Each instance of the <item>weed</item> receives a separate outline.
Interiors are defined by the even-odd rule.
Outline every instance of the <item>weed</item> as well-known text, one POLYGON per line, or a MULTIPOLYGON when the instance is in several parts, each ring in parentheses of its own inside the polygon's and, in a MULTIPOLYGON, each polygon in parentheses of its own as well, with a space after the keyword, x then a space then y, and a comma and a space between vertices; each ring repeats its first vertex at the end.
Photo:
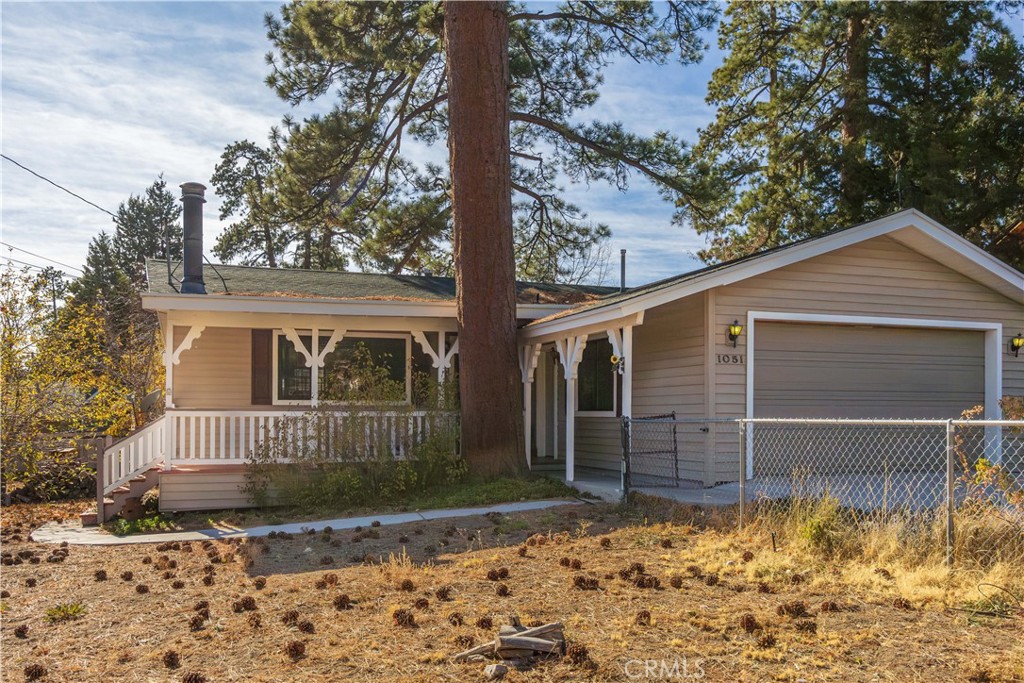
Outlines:
POLYGON ((50 623, 64 623, 82 618, 86 613, 86 608, 81 602, 74 602, 70 603, 62 603, 46 610, 46 620, 50 623))

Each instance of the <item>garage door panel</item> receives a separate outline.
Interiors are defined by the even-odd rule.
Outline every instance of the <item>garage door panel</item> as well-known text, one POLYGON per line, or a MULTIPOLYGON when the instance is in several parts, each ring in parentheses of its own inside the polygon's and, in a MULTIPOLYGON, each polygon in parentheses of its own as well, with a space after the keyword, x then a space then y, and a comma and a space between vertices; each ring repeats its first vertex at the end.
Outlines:
POLYGON ((962 410, 984 402, 984 332, 974 331, 760 322, 756 324, 755 344, 754 391, 755 415, 759 417, 934 418, 957 417, 962 410))

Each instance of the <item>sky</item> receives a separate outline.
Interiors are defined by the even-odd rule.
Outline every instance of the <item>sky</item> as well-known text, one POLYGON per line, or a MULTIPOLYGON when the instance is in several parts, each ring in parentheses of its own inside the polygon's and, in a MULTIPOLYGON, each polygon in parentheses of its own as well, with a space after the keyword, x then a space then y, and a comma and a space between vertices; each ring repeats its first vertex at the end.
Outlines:
MULTIPOLYGON (((3 154, 111 212, 132 194, 140 194, 161 172, 172 189, 189 180, 207 184, 224 146, 242 138, 264 143, 269 131, 291 109, 263 84, 268 71, 263 55, 271 48, 263 26, 263 15, 280 7, 275 3, 242 2, 230 3, 16 3, 2 3, 0 106, 3 154)), ((672 208, 645 179, 635 177, 625 194, 606 184, 567 186, 566 196, 612 230, 610 280, 617 281, 619 248, 627 248, 627 281, 631 286, 686 271, 699 264, 693 255, 704 243, 693 231, 671 225, 672 208)), ((112 230, 111 217, 3 160, 0 169, 0 255, 39 265, 55 265, 42 257, 80 268, 90 240, 103 229, 112 230)), ((600 101, 586 116, 598 120, 620 120, 638 134, 664 129, 692 142, 713 111, 703 102, 706 83, 722 55, 713 48, 702 64, 657 66, 618 62, 608 70, 600 101)), ((218 220, 219 202, 209 189, 205 217, 206 254, 225 223, 218 220)), ((408 145, 402 152, 412 158, 444 158, 444 151, 408 145)))

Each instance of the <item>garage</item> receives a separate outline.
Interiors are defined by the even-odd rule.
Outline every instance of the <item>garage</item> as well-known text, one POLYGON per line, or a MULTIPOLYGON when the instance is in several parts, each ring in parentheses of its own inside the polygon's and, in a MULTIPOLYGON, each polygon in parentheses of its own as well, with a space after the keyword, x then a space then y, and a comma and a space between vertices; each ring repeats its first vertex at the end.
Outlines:
POLYGON ((985 332, 977 330, 757 321, 754 339, 754 416, 784 418, 957 418, 964 409, 985 403, 985 332))

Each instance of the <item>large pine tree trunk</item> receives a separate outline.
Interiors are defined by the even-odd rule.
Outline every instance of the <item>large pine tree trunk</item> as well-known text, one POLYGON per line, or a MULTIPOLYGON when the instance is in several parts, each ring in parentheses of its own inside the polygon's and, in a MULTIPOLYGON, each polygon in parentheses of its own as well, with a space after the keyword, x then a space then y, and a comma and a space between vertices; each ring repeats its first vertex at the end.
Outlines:
POLYGON ((471 472, 489 476, 520 471, 523 462, 522 391, 517 355, 508 100, 508 21, 504 2, 446 2, 444 21, 448 75, 449 141, 458 319, 462 447, 471 472))
POLYGON ((866 127, 868 115, 868 36, 866 32, 870 9, 867 3, 859 2, 848 5, 847 30, 847 46, 842 91, 843 98, 841 132, 842 153, 840 171, 840 215, 844 222, 855 223, 865 220, 864 203, 867 194, 866 127))

